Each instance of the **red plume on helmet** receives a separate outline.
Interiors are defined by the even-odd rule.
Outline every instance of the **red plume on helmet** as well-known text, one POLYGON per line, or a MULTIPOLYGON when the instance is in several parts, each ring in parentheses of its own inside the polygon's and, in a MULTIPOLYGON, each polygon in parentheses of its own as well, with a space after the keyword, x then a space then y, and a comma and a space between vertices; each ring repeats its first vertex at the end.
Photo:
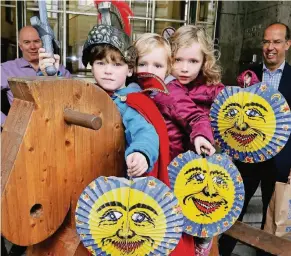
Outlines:
MULTIPOLYGON (((133 12, 132 11, 126 2, 121 0, 114 1, 106 0, 108 1, 100 0, 94 0, 95 3, 98 8, 98 4, 102 3, 103 2, 111 2, 119 12, 119 16, 122 20, 120 21, 122 25, 124 31, 129 37, 131 34, 131 28, 129 18, 129 16, 133 16, 133 12)), ((98 19, 99 20, 101 20, 101 15, 103 14, 99 14, 98 19)))

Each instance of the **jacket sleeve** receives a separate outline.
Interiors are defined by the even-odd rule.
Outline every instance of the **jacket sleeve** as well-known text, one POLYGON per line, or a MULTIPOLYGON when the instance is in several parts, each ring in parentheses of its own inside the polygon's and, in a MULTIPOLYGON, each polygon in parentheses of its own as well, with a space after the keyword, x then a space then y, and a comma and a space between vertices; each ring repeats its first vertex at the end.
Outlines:
POLYGON ((125 153, 125 158, 130 154, 135 152, 139 152, 145 155, 148 161, 149 167, 147 172, 151 171, 154 165, 158 158, 159 150, 159 138, 154 127, 149 123, 135 110, 129 107, 128 107, 123 116, 123 122, 125 129, 126 140, 128 144, 125 153))
POLYGON ((65 68, 63 65, 60 65, 59 70, 60 71, 62 75, 61 74, 62 77, 71 78, 71 76, 70 72, 66 69, 65 68))
MULTIPOLYGON (((13 99, 13 95, 10 89, 8 82, 9 72, 6 68, 6 66, 1 64, 1 92, 1 97, 7 97, 8 102, 9 100, 10 105, 13 99), (4 91, 2 91, 2 90, 6 90, 6 92, 4 91)), ((3 112, 1 111, 1 128, 4 124, 6 119, 5 111, 2 109, 7 108, 7 110, 9 106, 7 106, 2 102, 5 100, 2 100, 1 105, 1 109, 3 112)))
POLYGON ((209 86, 212 88, 212 89, 210 97, 211 97, 211 102, 213 103, 218 94, 226 87, 221 83, 218 84, 209 86))
POLYGON ((1 90, 6 89, 10 89, 8 83, 9 72, 8 71, 6 67, 7 66, 5 66, 1 64, 1 90))
POLYGON ((190 137, 190 142, 194 145, 194 139, 198 136, 202 136, 212 143, 214 143, 214 140, 211 127, 210 121, 208 116, 204 110, 193 102, 188 93, 184 88, 176 87, 173 96, 173 106, 171 112, 172 117, 185 131, 190 137))

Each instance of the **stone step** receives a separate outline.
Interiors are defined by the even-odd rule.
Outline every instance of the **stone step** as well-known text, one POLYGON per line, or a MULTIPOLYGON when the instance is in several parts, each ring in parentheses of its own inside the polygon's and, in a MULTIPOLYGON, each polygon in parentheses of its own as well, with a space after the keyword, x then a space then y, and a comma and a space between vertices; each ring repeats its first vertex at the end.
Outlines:
POLYGON ((247 211, 244 217, 243 222, 248 223, 246 224, 253 223, 260 223, 262 219, 262 202, 261 197, 253 197, 250 202, 248 206, 247 211))
POLYGON ((253 248, 243 244, 239 243, 238 243, 235 248, 232 254, 232 256, 256 256, 256 250, 253 248))
MULTIPOLYGON (((250 202, 246 213, 243 219, 243 222, 254 227, 259 228, 261 227, 262 213, 262 206, 261 191, 260 186, 259 186, 253 197, 250 202)), ((256 256, 256 251, 255 249, 251 247, 238 242, 232 254, 232 256, 256 256)))

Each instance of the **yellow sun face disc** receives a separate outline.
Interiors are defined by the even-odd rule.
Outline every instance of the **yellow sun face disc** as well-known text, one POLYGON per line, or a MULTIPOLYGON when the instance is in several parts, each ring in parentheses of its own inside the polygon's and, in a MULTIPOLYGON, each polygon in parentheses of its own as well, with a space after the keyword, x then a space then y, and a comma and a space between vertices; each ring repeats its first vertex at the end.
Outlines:
POLYGON ((100 197, 98 199, 93 205, 89 218, 89 228, 94 231, 92 234, 92 238, 96 241, 98 246, 104 251, 110 251, 114 255, 121 255, 122 253, 126 253, 126 255, 136 255, 137 250, 143 252, 147 255, 154 249, 156 249, 158 245, 153 238, 149 236, 149 235, 158 223, 161 223, 157 231, 156 236, 161 237, 165 237, 166 225, 165 215, 159 205, 152 197, 145 197, 143 192, 136 190, 130 192, 135 194, 130 200, 128 200, 130 187, 126 187, 108 191, 100 197), (127 244, 123 243, 127 239, 127 244))
POLYGON ((184 231, 189 234, 202 237, 210 237, 221 233, 228 229, 235 221, 239 215, 243 205, 244 193, 244 189, 241 176, 235 166, 231 161, 228 156, 217 154, 211 157, 203 158, 190 151, 179 155, 171 162, 168 168, 171 185, 182 209, 185 218, 184 231))
POLYGON ((258 151, 265 147, 270 142, 274 135, 276 128, 276 117, 271 105, 263 97, 247 92, 238 92, 238 93, 229 97, 221 107, 218 116, 218 128, 221 132, 223 140, 227 140, 230 146, 238 151, 243 151, 246 149, 250 152, 258 151))
POLYGON ((242 89, 237 87, 227 87, 218 95, 212 106, 210 114, 211 118, 211 122, 214 132, 215 139, 219 146, 228 154, 241 161, 251 163, 264 161, 276 155, 284 146, 287 141, 291 131, 291 118, 290 109, 284 97, 277 91, 261 83, 247 88, 242 89))
POLYGON ((178 242, 182 233, 183 219, 178 202, 167 186, 158 180, 152 177, 134 179, 133 183, 123 178, 110 177, 105 179, 101 177, 91 183, 84 191, 79 199, 76 214, 77 231, 79 234, 84 245, 95 255, 127 255, 131 256, 140 255, 153 255, 157 252, 163 252, 163 255, 167 255, 174 249, 178 242), (173 218, 177 221, 173 223, 173 218))
POLYGON ((200 158, 185 165, 180 171, 177 177, 174 189, 174 193, 178 199, 182 208, 183 213, 188 219, 204 224, 208 224, 219 221, 227 215, 232 207, 234 201, 235 193, 234 183, 229 173, 222 167, 216 164, 210 163, 207 164, 205 159, 200 158))

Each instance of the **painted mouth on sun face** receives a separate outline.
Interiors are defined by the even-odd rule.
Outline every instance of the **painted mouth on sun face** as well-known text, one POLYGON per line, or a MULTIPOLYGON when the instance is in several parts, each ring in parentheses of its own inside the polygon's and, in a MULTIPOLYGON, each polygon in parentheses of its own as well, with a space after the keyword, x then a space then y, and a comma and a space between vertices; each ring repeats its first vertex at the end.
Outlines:
POLYGON ((212 202, 204 201, 193 197, 191 198, 193 202, 198 210, 205 214, 209 214, 215 211, 221 206, 222 202, 212 202))
POLYGON ((239 143, 240 143, 240 146, 245 146, 251 143, 257 136, 257 134, 253 133, 255 134, 244 135, 240 133, 237 133, 233 131, 229 131, 230 135, 239 143))
POLYGON ((122 241, 112 241, 112 244, 119 250, 125 253, 131 253, 138 249, 139 248, 143 245, 145 241, 142 240, 142 241, 131 242, 127 241, 128 242, 122 241))
POLYGON ((226 203, 225 200, 214 202, 205 201, 197 198, 195 198, 193 194, 190 194, 183 199, 183 203, 186 204, 186 201, 191 200, 193 200, 192 201, 198 210, 204 214, 209 214, 217 210, 222 204, 226 203))

